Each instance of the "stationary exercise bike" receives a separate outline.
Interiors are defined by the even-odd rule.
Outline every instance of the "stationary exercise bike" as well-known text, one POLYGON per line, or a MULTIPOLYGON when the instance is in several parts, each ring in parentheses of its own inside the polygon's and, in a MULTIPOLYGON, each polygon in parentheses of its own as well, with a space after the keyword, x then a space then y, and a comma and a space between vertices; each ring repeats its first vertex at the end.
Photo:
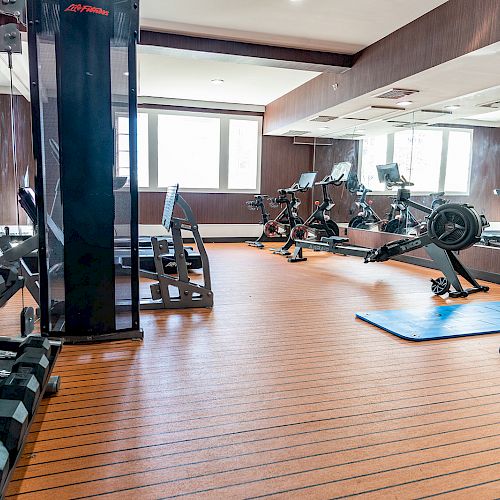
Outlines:
POLYGON ((328 213, 335 205, 329 191, 329 186, 340 186, 347 181, 352 165, 346 161, 333 166, 331 173, 319 182, 315 183, 316 186, 322 186, 323 202, 316 202, 316 208, 303 224, 296 225, 292 230, 290 236, 291 240, 302 240, 311 239, 319 242, 323 237, 339 236, 339 227, 330 217, 328 213))
POLYGON ((307 177, 310 173, 302 173, 298 182, 293 184, 290 188, 283 188, 278 190, 278 197, 268 199, 271 208, 284 207, 277 217, 267 222, 264 226, 263 233, 268 238, 284 237, 287 242, 292 228, 304 221, 298 215, 298 209, 301 203, 295 193, 309 189, 305 185, 307 182, 307 177))
MULTIPOLYGON (((246 203, 247 208, 251 211, 261 211, 261 219, 260 223, 263 227, 262 234, 254 241, 246 241, 247 245, 260 249, 264 248, 263 242, 280 241, 286 241, 289 235, 290 226, 289 219, 286 207, 282 210, 278 216, 274 219, 272 224, 268 224, 270 221, 270 215, 266 210, 264 201, 269 200, 269 205, 273 208, 278 207, 279 205, 270 200, 268 195, 260 194, 254 196, 254 200, 248 201, 246 203)), ((296 212, 297 205, 292 210, 296 212)))
POLYGON ((431 280, 431 288, 434 294, 441 295, 448 293, 450 297, 467 297, 470 293, 487 292, 490 288, 479 284, 468 270, 460 261, 455 252, 462 251, 479 242, 483 231, 489 224, 484 215, 479 215, 472 205, 453 203, 444 203, 433 209, 412 201, 410 191, 405 187, 409 184, 402 182, 397 163, 379 166, 379 176, 383 174, 381 182, 385 181, 388 187, 400 185, 396 198, 397 202, 420 211, 426 214, 426 232, 415 238, 410 238, 394 241, 376 249, 372 249, 365 257, 365 262, 382 262, 421 248, 425 249, 429 256, 445 276, 431 280), (466 280, 472 287, 464 288, 460 281, 459 276, 466 280))
MULTIPOLYGON (((272 204, 285 205, 285 211, 287 215, 289 223, 289 236, 285 244, 279 249, 270 249, 276 254, 285 255, 290 255, 289 250, 294 243, 291 234, 293 230, 296 226, 305 223, 298 215, 298 208, 301 202, 297 197, 297 192, 306 192, 312 188, 317 174, 316 172, 307 172, 301 174, 299 181, 287 189, 281 189, 278 191, 279 197, 270 200, 272 204)), ((267 222, 265 229, 266 235, 269 231, 273 232, 281 227, 277 219, 267 222)))
POLYGON ((375 225, 379 225, 383 231, 384 229, 385 220, 384 222, 373 209, 370 201, 367 200, 367 194, 373 191, 369 189, 363 184, 359 184, 356 193, 359 197, 359 200, 355 203, 359 210, 356 216, 351 219, 348 226, 352 228, 367 229, 375 225))
MULTIPOLYGON (((383 232, 406 235, 412 234, 418 234, 421 222, 414 217, 410 210, 410 208, 405 199, 401 199, 398 195, 393 201, 389 212, 386 217, 388 221, 383 228, 383 232)), ((398 164, 392 163, 390 164, 377 166, 378 175, 380 183, 386 183, 387 189, 391 189, 392 187, 396 186, 400 189, 404 190, 414 185, 414 184, 408 181, 402 175, 397 179, 390 179, 387 177, 398 164)), ((399 168, 398 173, 399 176, 399 168)))

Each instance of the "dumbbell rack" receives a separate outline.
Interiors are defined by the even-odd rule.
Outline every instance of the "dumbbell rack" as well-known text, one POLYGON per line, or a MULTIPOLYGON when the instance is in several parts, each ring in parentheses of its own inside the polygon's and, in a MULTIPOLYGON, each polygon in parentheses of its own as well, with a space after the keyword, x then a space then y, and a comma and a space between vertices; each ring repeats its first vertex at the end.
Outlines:
POLYGON ((62 344, 58 341, 52 341, 36 335, 18 338, 0 337, 0 498, 3 498, 12 474, 21 455, 24 445, 40 403, 44 395, 55 394, 59 388, 59 377, 51 375, 57 358, 61 350, 62 344))

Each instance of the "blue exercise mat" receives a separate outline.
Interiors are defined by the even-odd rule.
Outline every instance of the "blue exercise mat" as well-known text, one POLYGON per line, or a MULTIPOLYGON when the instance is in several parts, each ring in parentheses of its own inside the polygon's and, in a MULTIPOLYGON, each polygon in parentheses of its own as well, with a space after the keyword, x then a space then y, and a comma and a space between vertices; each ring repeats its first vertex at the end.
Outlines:
POLYGON ((415 341, 420 341, 495 333, 500 333, 500 302, 486 302, 479 303, 398 310, 372 311, 364 313, 357 313, 356 317, 404 339, 415 341))

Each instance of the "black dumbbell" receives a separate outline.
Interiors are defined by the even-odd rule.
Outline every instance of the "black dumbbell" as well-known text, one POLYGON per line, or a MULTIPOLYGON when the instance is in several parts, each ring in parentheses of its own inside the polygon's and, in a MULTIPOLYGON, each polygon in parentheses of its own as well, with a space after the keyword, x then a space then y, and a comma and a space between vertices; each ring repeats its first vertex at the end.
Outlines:
POLYGON ((39 336, 30 335, 20 344, 19 348, 19 352, 24 352, 28 348, 32 348, 43 349, 47 358, 50 357, 51 351, 51 345, 50 341, 46 338, 39 336))
POLYGON ((4 484, 8 477, 10 461, 9 463, 9 455, 8 451, 5 447, 1 441, 0 444, 0 492, 4 484))
POLYGON ((41 391, 40 385, 34 374, 28 373, 11 373, 9 376, 0 387, 0 399, 5 400, 15 400, 23 402, 30 416, 33 417, 40 397, 41 391))
POLYGON ((11 373, 34 374, 39 384, 43 387, 49 372, 50 367, 48 358, 45 354, 45 349, 39 348, 27 347, 23 352, 15 361, 11 369, 11 373))
POLYGON ((8 451, 10 453, 14 453, 20 448, 23 439, 27 431, 28 421, 28 413, 22 401, 8 400, 2 400, 0 406, 0 440, 8 451))

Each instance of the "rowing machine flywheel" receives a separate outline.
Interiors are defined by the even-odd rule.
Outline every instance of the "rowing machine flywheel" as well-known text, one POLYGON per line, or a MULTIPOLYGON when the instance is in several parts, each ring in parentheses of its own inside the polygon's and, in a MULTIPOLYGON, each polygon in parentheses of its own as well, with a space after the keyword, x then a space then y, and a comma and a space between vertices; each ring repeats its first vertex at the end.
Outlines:
POLYGON ((483 230, 489 225, 484 216, 480 216, 474 208, 465 204, 449 203, 440 206, 435 209, 429 217, 427 225, 429 235, 432 241, 439 247, 446 250, 457 251, 466 249, 480 241, 483 230))

